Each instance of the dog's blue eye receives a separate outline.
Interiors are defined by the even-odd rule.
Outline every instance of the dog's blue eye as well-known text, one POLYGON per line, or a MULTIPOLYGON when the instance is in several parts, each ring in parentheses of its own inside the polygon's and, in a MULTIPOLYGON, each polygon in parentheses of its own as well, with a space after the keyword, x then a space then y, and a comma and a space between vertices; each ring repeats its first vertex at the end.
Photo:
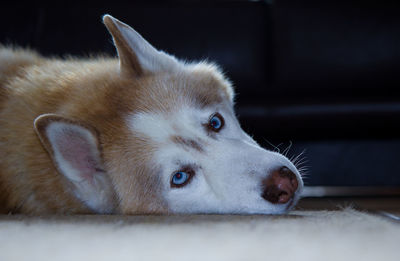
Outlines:
POLYGON ((180 171, 176 173, 175 173, 172 178, 172 184, 178 186, 180 186, 186 183, 190 176, 186 172, 180 171))
POLYGON ((191 180, 195 174, 194 168, 189 165, 185 165, 187 166, 183 166, 180 170, 173 173, 170 183, 171 183, 171 187, 175 188, 179 188, 184 186, 188 184, 191 180))
POLYGON ((211 117, 209 121, 209 125, 210 129, 216 132, 217 132, 222 128, 224 124, 224 120, 222 116, 218 113, 216 113, 211 117))

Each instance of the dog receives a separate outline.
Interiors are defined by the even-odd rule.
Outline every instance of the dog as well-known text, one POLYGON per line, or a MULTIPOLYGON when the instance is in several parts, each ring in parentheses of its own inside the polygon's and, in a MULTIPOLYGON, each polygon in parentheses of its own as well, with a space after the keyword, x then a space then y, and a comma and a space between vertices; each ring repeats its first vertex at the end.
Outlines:
POLYGON ((132 28, 109 15, 105 15, 102 20, 111 35, 119 58, 100 56, 88 59, 69 58, 65 59, 46 58, 31 50, 6 47, 0 48, 0 213, 47 214, 152 214, 197 213, 276 214, 284 213, 291 209, 299 199, 303 186, 301 175, 292 162, 282 154, 261 148, 253 139, 242 130, 234 112, 234 91, 230 82, 215 64, 205 62, 191 63, 181 61, 171 55, 156 49, 132 28))

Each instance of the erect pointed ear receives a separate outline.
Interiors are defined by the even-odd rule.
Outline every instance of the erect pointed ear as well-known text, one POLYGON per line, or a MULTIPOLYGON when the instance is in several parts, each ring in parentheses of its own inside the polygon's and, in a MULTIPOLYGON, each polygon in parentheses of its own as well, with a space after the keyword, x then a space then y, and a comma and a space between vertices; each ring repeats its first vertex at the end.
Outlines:
POLYGON ((71 182, 75 196, 90 208, 96 212, 101 213, 112 213, 115 207, 115 194, 111 182, 104 169, 100 147, 96 130, 79 122, 67 119, 63 117, 52 114, 45 114, 37 117, 34 123, 35 129, 42 143, 51 157, 56 168, 63 175, 71 182))
POLYGON ((138 33, 134 29, 109 15, 103 15, 103 22, 112 36, 119 56, 121 73, 125 75, 132 75, 139 76, 146 72, 150 72, 173 71, 180 65, 176 58, 170 55, 156 49, 149 43, 138 33))

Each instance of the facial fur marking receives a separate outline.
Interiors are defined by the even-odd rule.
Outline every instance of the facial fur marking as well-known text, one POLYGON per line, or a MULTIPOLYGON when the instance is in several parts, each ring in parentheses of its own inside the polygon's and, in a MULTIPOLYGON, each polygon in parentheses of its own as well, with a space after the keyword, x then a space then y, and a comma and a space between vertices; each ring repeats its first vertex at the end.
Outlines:
POLYGON ((172 136, 171 139, 174 143, 181 145, 185 147, 188 147, 196 150, 200 152, 204 152, 204 150, 202 146, 196 141, 190 139, 186 139, 180 136, 172 136))

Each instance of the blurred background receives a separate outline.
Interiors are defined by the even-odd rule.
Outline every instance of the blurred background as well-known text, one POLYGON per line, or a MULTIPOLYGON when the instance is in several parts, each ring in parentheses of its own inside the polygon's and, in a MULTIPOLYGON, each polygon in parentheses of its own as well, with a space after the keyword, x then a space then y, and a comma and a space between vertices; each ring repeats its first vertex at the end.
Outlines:
POLYGON ((50 7, 42 7, 21 2, 2 5, 2 14, 0 18, 0 43, 31 47, 44 55, 59 56, 70 54, 78 56, 100 53, 116 54, 111 39, 101 21, 102 14, 108 13, 132 26, 157 48, 188 60, 207 60, 217 62, 233 82, 237 93, 236 108, 242 127, 266 148, 286 153, 289 157, 298 158, 306 174, 307 195, 400 195, 400 26, 400 6, 387 1, 372 4, 325 0, 321 1, 272 0, 268 1, 157 1, 134 2, 116 1, 104 3, 100 1, 95 5, 83 4, 78 5, 59 3, 50 7))

